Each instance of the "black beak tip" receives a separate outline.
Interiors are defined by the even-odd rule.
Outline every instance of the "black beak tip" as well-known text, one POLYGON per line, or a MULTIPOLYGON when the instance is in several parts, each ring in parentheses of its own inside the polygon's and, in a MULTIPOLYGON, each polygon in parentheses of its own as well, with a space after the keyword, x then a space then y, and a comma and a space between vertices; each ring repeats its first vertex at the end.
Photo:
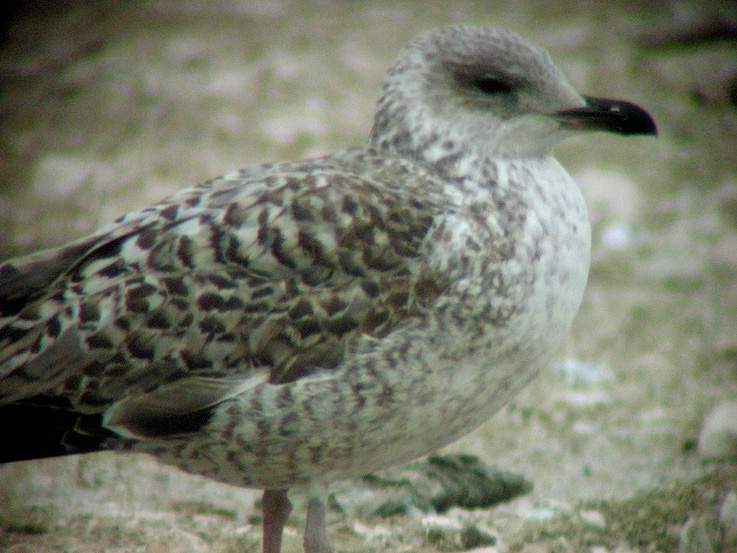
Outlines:
POLYGON ((658 136, 657 126, 653 118, 645 109, 631 102, 603 98, 585 97, 589 109, 599 114, 603 130, 608 130, 625 136, 634 135, 645 135, 658 136))
POLYGON ((641 107, 633 103, 619 100, 591 97, 584 97, 587 106, 562 111, 557 114, 565 126, 582 129, 607 131, 627 136, 634 135, 645 135, 658 136, 657 126, 651 115, 641 107))
POLYGON ((658 136, 657 126, 653 118, 647 111, 633 103, 625 102, 620 102, 618 106, 623 117, 621 130, 621 134, 628 135, 647 135, 658 136))

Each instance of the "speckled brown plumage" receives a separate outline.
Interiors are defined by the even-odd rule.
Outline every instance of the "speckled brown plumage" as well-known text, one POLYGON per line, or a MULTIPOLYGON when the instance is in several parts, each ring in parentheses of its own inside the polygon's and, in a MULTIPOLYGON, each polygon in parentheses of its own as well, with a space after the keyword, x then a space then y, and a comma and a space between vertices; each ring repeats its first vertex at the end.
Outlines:
POLYGON ((425 34, 407 47, 388 74, 368 146, 301 162, 274 164, 238 171, 181 192, 152 207, 130 213, 94 235, 58 249, 8 261, 0 267, 0 415, 29 447, 8 447, 2 461, 110 448, 145 452, 185 470, 232 484, 264 488, 264 550, 277 553, 289 507, 286 488, 308 486, 309 496, 305 549, 310 553, 329 551, 324 522, 326 485, 333 479, 356 476, 429 453, 471 430, 498 410, 546 364, 567 332, 584 291, 589 261, 589 231, 586 209, 576 185, 550 154, 551 146, 575 130, 600 129, 626 134, 654 134, 654 123, 643 110, 626 102, 585 98, 575 92, 542 51, 510 34, 486 27, 454 26, 425 34))
POLYGON ((337 366, 359 336, 383 337, 408 316, 422 311, 446 286, 442 276, 419 272, 413 265, 423 253, 421 240, 441 207, 437 181, 411 173, 411 166, 403 162, 383 163, 374 171, 358 175, 350 165, 370 167, 383 159, 365 152, 351 152, 341 156, 245 171, 198 186, 151 208, 122 217, 112 229, 69 249, 75 251, 65 267, 50 267, 38 289, 23 288, 20 274, 48 270, 32 258, 8 263, 0 269, 0 287, 6 295, 2 333, 2 362, 17 366, 0 385, 6 397, 25 390, 41 377, 45 393, 64 395, 77 409, 94 411, 133 392, 148 392, 162 383, 193 377, 242 377, 263 369, 272 383, 291 382, 319 368, 323 370, 337 366), (75 363, 59 369, 50 388, 48 377, 58 356, 73 357, 75 363), (135 365, 146 366, 144 371, 130 372, 135 365))

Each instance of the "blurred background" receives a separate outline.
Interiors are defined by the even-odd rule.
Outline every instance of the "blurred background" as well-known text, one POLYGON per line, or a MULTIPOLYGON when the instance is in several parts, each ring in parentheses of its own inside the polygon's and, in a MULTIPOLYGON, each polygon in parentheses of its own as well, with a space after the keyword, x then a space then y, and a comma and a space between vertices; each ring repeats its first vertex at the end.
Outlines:
MULTIPOLYGON (((86 234, 126 212, 223 173, 262 162, 298 159, 364 143, 384 75, 399 49, 422 30, 453 22, 490 24, 514 31, 545 48, 581 93, 632 100, 649 110, 659 124, 659 139, 588 135, 560 145, 556 155, 582 187, 592 217, 594 253, 589 289, 571 335, 553 366, 489 423, 446 450, 479 456, 485 462, 522 474, 534 483, 535 491, 509 504, 472 515, 499 534, 498 551, 564 551, 598 547, 603 551, 707 550, 727 550, 731 531, 737 535, 737 477, 731 460, 737 457, 737 143, 737 7, 734 2, 672 1, 453 1, 148 0, 18 1, 3 14, 0 53, 0 260, 57 245, 86 234)), ((100 455, 0 466, 0 551, 258 551, 257 493, 221 486, 159 466, 145 457, 100 455)), ((350 482, 335 495, 331 529, 340 550, 435 551, 465 547, 454 542, 430 539, 425 522, 408 517, 387 520, 357 515, 339 499, 352 491, 350 482)), ((287 536, 286 551, 300 551, 300 494, 287 536)))

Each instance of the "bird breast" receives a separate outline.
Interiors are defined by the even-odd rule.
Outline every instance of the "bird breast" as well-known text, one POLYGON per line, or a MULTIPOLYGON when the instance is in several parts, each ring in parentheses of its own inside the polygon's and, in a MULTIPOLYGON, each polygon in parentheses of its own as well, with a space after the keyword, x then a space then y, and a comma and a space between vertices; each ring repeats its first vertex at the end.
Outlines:
POLYGON ((588 273, 590 239, 586 208, 576 184, 553 158, 496 165, 494 182, 460 178, 447 211, 437 216, 426 237, 427 254, 421 257, 426 278, 444 278, 448 286, 425 310, 380 340, 366 336, 359 340, 338 369, 314 374, 287 384, 258 383, 240 395, 222 403, 201 439, 184 441, 170 460, 192 472, 204 472, 228 483, 252 485, 274 489, 345 477, 352 477, 427 454, 472 430, 501 408, 537 374, 563 340, 581 300, 588 273))

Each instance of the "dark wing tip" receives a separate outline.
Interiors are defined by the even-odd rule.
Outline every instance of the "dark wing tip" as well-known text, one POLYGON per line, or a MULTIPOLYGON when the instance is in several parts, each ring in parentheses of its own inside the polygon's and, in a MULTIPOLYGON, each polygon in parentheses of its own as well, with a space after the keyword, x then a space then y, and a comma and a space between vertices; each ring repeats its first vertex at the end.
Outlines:
POLYGON ((0 407, 0 423, 3 428, 3 445, 0 449, 0 463, 6 463, 84 453, 110 449, 111 439, 116 436, 101 426, 102 417, 98 415, 86 415, 58 408, 24 403, 17 403, 0 407))

